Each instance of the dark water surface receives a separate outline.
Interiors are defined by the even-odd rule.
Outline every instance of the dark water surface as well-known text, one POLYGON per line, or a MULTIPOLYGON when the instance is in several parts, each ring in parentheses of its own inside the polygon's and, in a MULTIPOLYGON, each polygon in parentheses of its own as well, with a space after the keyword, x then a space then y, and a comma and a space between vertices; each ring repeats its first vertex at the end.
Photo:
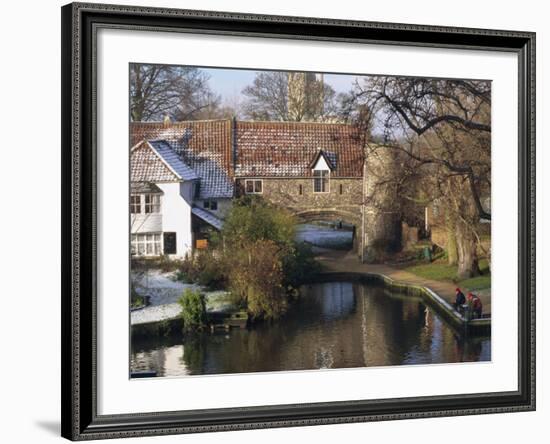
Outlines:
POLYGON ((156 370, 159 376, 171 376, 292 370, 461 362, 472 361, 487 361, 491 359, 491 337, 463 337, 455 331, 436 313, 417 298, 392 294, 382 287, 348 282, 335 282, 303 286, 301 298, 283 319, 271 324, 265 323, 250 329, 234 329, 228 332, 201 333, 191 337, 176 336, 132 341, 131 371, 156 370))

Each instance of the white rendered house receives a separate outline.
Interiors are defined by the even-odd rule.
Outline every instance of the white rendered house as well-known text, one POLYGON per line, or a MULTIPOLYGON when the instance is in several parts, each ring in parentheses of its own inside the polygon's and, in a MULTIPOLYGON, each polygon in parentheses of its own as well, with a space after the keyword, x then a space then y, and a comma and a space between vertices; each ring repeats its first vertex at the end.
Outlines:
MULTIPOLYGON (((197 195, 200 184, 200 177, 177 155, 168 142, 161 140, 142 140, 131 149, 130 173, 131 177, 130 206, 131 254, 139 256, 154 256, 165 255, 182 257, 193 250, 192 214, 198 212, 193 207, 193 199, 197 195)), ((213 222, 222 227, 218 219, 213 222)))

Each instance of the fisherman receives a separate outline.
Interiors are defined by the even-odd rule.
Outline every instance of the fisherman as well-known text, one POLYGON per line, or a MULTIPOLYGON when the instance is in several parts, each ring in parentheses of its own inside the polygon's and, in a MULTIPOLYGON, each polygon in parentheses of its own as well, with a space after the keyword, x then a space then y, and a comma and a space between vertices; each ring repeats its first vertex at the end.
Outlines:
POLYGON ((460 288, 456 288, 455 293, 456 294, 454 307, 455 306, 456 311, 461 311, 462 307, 465 303, 466 299, 463 293, 460 288))

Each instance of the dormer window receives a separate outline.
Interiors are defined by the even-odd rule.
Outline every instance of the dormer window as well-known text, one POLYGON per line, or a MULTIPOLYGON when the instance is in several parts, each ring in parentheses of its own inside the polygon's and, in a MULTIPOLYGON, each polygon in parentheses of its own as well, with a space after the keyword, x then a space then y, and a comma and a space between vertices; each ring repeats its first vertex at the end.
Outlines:
POLYGON ((332 168, 332 164, 325 156, 324 152, 320 150, 313 162, 312 168, 313 180, 313 193, 326 193, 330 192, 330 172, 332 168))

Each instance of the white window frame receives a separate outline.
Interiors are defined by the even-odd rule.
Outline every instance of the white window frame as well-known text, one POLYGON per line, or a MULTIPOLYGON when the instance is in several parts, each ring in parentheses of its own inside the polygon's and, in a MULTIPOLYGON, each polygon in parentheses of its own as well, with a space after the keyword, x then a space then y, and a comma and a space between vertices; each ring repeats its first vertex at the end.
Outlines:
POLYGON ((330 193, 330 170, 328 169, 314 169, 313 172, 313 193, 319 194, 323 194, 330 193), (323 181, 326 180, 326 187, 320 187, 323 188, 327 188, 324 190, 320 191, 316 191, 316 180, 321 180, 321 184, 323 184, 323 181), (315 176, 316 173, 326 173, 326 178, 322 176, 318 177, 315 176))
POLYGON ((161 256, 164 250, 163 239, 163 232, 154 232, 150 233, 131 233, 131 256, 161 256), (142 247, 141 252, 140 254, 140 246, 142 247))
POLYGON ((263 179, 245 179, 245 185, 244 190, 245 188, 245 194, 263 194, 263 179), (249 192, 247 189, 248 183, 252 183, 252 190, 254 191, 249 192), (261 183, 260 184, 261 191, 256 191, 256 185, 257 183, 261 183))
POLYGON ((157 193, 144 193, 142 200, 143 214, 161 214, 161 194, 157 193), (150 202, 147 202, 148 198, 150 199, 150 202), (150 211, 147 210, 150 209, 150 211))
POLYGON ((141 194, 131 194, 130 199, 130 213, 133 214, 140 214, 142 213, 141 198, 141 194), (133 202, 133 198, 137 198, 137 202, 133 202), (134 209, 136 210, 138 211, 134 211, 134 209))

